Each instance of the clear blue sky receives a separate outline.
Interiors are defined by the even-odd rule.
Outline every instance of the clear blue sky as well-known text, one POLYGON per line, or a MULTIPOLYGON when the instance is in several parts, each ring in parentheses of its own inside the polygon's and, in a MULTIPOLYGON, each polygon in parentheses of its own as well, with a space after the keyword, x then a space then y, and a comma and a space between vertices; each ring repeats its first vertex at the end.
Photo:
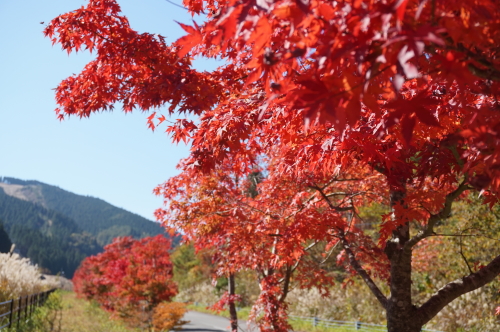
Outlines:
MULTIPOLYGON (((53 111, 56 107, 53 90, 61 80, 74 73, 78 73, 92 57, 88 52, 68 55, 57 45, 52 46, 51 41, 43 36, 43 28, 50 20, 58 15, 78 8, 87 3, 83 0, 0 0, 0 32, 1 36, 0 75, 0 175, 44 182, 78 194, 98 197, 112 204, 153 220, 153 211, 162 205, 162 200, 152 194, 152 188, 178 173, 175 167, 179 160, 188 155, 189 147, 183 144, 171 144, 169 137, 161 131, 152 132, 147 128, 146 119, 148 114, 139 112, 125 115, 119 107, 112 113, 99 113, 87 119, 72 118, 59 123, 53 111)), ((191 18, 186 11, 163 0, 118 0, 123 12, 128 18, 133 28, 138 31, 163 34, 171 43, 184 33, 174 21, 189 23, 191 18)), ((197 69, 215 68, 214 62, 196 61, 197 69)), ((172 0, 180 4, 182 0, 172 0)))

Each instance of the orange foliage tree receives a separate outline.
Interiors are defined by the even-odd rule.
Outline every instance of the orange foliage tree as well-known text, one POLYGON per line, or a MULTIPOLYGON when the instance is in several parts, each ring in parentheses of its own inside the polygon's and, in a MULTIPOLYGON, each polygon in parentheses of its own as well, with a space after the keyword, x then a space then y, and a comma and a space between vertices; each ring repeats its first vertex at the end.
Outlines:
POLYGON ((106 309, 115 313, 136 323, 143 318, 146 321, 138 323, 148 323, 149 316, 139 317, 144 313, 149 313, 159 304, 164 301, 170 301, 177 293, 177 288, 173 280, 172 266, 169 255, 170 241, 161 235, 137 240, 130 237, 119 237, 104 248, 104 252, 97 255, 86 258, 76 272, 73 279, 75 290, 78 294, 86 298, 95 300, 106 309))
MULTIPOLYGON (((496 204, 500 186, 500 120, 498 99, 500 75, 500 5, 494 0, 339 0, 272 0, 240 1, 184 0, 184 4, 192 14, 206 13, 204 24, 182 25, 187 34, 169 46, 162 36, 136 32, 129 25, 116 0, 90 0, 87 6, 55 18, 45 29, 45 34, 69 52, 85 48, 96 52, 97 57, 78 74, 64 80, 56 90, 59 118, 72 115, 85 117, 121 101, 126 112, 138 108, 145 111, 169 104, 168 112, 192 113, 190 118, 180 119, 166 128, 175 141, 191 141, 191 156, 184 168, 190 172, 208 172, 230 160, 245 160, 250 155, 277 149, 276 177, 288 177, 309 187, 324 204, 322 209, 308 209, 315 217, 310 219, 310 228, 319 225, 343 248, 344 260, 353 272, 360 275, 386 311, 388 331, 417 332, 445 306, 459 296, 491 282, 500 272, 500 255, 473 271, 467 271, 460 280, 450 282, 421 304, 413 303, 411 294, 412 254, 422 240, 434 235, 434 226, 448 217, 455 201, 470 191, 480 192, 488 204, 496 204), (392 210, 380 226, 380 234, 377 244, 363 245, 366 237, 355 225, 356 201, 347 199, 339 207, 333 199, 353 196, 349 191, 337 196, 329 188, 329 179, 359 179, 365 200, 382 196, 392 210), (388 265, 390 294, 382 293, 370 269, 382 252, 388 265), (191 67, 191 58, 197 55, 222 58, 225 64, 213 72, 199 72, 191 67), (336 215, 341 207, 348 207, 354 216, 336 215)), ((165 115, 157 109, 147 119, 152 129, 165 122, 165 115)))
MULTIPOLYGON (((267 174, 276 166, 274 160, 269 158, 259 158, 260 169, 255 163, 247 163, 241 160, 229 162, 219 165, 210 173, 202 173, 186 169, 179 175, 172 178, 156 189, 156 193, 164 197, 167 208, 156 210, 157 219, 173 230, 182 229, 187 240, 193 241, 198 248, 212 248, 215 253, 214 260, 217 264, 217 273, 229 277, 229 293, 224 295, 219 304, 229 304, 230 310, 236 298, 231 291, 234 287, 230 282, 235 272, 245 269, 254 270, 258 276, 261 293, 253 312, 255 316, 261 311, 265 317, 260 321, 262 329, 284 330, 288 327, 286 317, 286 296, 289 291, 292 275, 300 287, 318 286, 325 291, 332 281, 320 267, 302 259, 306 252, 321 241, 331 241, 331 235, 328 230, 342 212, 351 208, 340 207, 329 218, 326 213, 321 213, 325 223, 311 227, 311 218, 318 214, 313 211, 319 207, 315 194, 307 193, 307 186, 295 182, 289 177, 274 177, 267 174), (306 209, 302 204, 305 200, 308 204, 306 209)), ((189 161, 184 161, 180 166, 186 165, 189 161)))

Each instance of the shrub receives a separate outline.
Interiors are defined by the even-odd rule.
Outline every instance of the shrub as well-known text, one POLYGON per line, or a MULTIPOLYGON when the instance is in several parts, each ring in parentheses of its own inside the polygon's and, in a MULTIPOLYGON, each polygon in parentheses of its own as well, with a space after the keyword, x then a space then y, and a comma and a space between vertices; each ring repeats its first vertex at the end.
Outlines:
POLYGON ((170 261, 169 251, 171 242, 161 235, 150 237, 139 240, 135 240, 130 237, 117 238, 110 244, 105 247, 105 251, 98 255, 89 257, 85 259, 73 278, 76 293, 88 299, 97 301, 105 309, 126 320, 130 325, 144 328, 149 327, 153 308, 163 301, 170 301, 177 292, 177 288, 172 279, 172 265, 170 261))
POLYGON ((37 266, 32 264, 28 258, 23 258, 19 255, 11 252, 12 253, 0 253, 0 302, 20 297, 45 291, 56 287, 56 284, 52 281, 41 279, 41 274, 37 266))
POLYGON ((162 331, 168 331, 172 329, 177 329, 182 325, 188 322, 181 320, 185 313, 187 309, 185 303, 175 302, 163 302, 158 305, 154 310, 152 323, 155 330, 162 331))

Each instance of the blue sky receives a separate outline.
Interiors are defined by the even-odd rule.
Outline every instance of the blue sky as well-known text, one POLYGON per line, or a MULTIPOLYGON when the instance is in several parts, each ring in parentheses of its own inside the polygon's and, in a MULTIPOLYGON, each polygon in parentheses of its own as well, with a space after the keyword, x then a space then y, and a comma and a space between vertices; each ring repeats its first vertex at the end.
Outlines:
MULTIPOLYGON (((175 167, 179 160, 188 155, 189 147, 183 144, 176 145, 171 143, 169 137, 161 131, 151 132, 147 127, 146 121, 147 113, 138 112, 125 115, 118 107, 113 113, 99 113, 87 119, 71 118, 62 122, 57 121, 55 114, 54 88, 67 76, 79 72, 93 56, 84 52, 68 56, 57 44, 53 46, 48 38, 44 38, 42 31, 47 22, 58 15, 78 8, 87 3, 83 0, 0 0, 0 29, 1 33, 0 76, 0 175, 44 182, 78 194, 98 197, 112 204, 153 220, 153 211, 162 205, 162 200, 152 194, 152 188, 178 173, 175 167)), ((137 31, 163 34, 170 43, 184 34, 174 20, 189 24, 191 18, 186 11, 164 0, 118 0, 132 27, 137 31)), ((208 70, 215 67, 214 62, 196 61, 196 68, 208 70)), ((182 0, 172 0, 180 4, 182 0)))

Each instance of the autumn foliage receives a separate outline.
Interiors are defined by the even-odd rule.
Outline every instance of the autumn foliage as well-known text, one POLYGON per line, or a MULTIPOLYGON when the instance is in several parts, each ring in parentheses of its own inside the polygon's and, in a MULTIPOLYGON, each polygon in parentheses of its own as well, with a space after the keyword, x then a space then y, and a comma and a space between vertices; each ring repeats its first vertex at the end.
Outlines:
POLYGON ((187 310, 185 303, 173 302, 168 303, 164 302, 155 307, 152 322, 153 327, 159 331, 169 331, 178 328, 186 322, 181 320, 187 310))
POLYGON ((69 116, 86 117, 122 101, 124 111, 152 111, 147 122, 151 129, 163 126, 175 142, 191 142, 191 156, 180 165, 183 173, 155 190, 166 199, 166 208, 157 212, 159 220, 198 239, 199 244, 218 248, 219 274, 228 274, 241 269, 253 269, 261 273, 263 284, 261 303, 267 317, 262 327, 282 331, 286 329, 279 319, 286 308, 287 279, 293 278, 302 287, 322 286, 327 276, 307 258, 307 247, 326 241, 325 258, 336 247, 342 248, 337 260, 350 272, 361 277, 386 311, 389 332, 417 332, 449 302, 494 280, 500 272, 500 252, 488 264, 464 271, 460 282, 450 281, 435 294, 416 304, 412 292, 412 256, 423 240, 436 236, 435 228, 449 217, 454 203, 472 193, 480 194, 484 202, 494 206, 500 191, 500 118, 498 98, 500 83, 500 5, 494 0, 396 0, 349 0, 337 1, 315 0, 238 1, 184 0, 184 5, 193 15, 205 13, 204 23, 181 24, 187 34, 169 46, 162 36, 133 31, 115 0, 90 0, 87 6, 55 18, 46 28, 44 33, 68 52, 84 49, 96 52, 96 58, 79 73, 64 80, 56 89, 59 119, 69 116), (369 203, 385 204, 392 211, 383 215, 377 236, 364 231, 358 208, 369 203), (224 59, 224 65, 212 72, 199 72, 190 66, 194 56, 224 59), (246 175, 261 171, 266 180, 256 184, 257 196, 244 194, 246 175), (166 116, 175 112, 192 114, 173 123, 165 122, 166 116), (390 287, 387 295, 376 285, 386 281, 390 287), (158 108, 168 105, 165 115, 158 108))
POLYGON ((169 255, 170 241, 160 234, 156 236, 137 240, 127 237, 116 238, 113 242, 105 247, 103 253, 86 258, 76 272, 73 279, 75 290, 80 296, 97 301, 104 308, 137 325, 143 324, 149 320, 149 316, 142 317, 143 313, 150 313, 156 306, 164 301, 170 301, 177 292, 177 288, 172 279, 172 266, 169 255))

